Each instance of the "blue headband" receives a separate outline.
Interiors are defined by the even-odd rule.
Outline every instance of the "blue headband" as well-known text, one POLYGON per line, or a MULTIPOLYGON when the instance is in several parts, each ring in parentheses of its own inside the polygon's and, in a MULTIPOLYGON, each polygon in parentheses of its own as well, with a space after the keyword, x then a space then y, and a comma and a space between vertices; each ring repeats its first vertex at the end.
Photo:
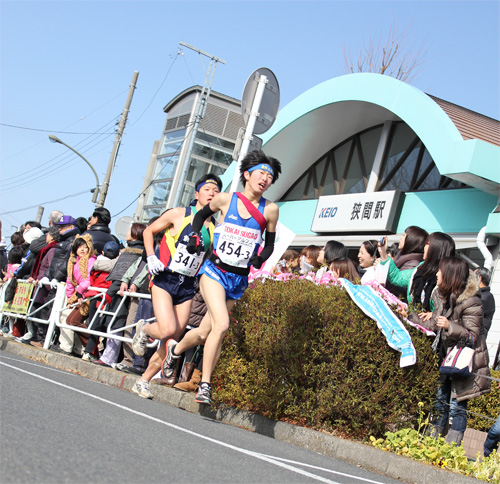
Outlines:
POLYGON ((209 183, 216 184, 220 191, 221 189, 221 187, 218 182, 214 179, 208 179, 204 181, 198 184, 198 185, 196 188, 196 192, 197 192, 205 185, 209 183))
POLYGON ((263 163, 252 167, 247 170, 249 173, 256 170, 262 170, 267 172, 271 174, 273 177, 274 179, 274 171, 272 167, 268 164, 263 163))

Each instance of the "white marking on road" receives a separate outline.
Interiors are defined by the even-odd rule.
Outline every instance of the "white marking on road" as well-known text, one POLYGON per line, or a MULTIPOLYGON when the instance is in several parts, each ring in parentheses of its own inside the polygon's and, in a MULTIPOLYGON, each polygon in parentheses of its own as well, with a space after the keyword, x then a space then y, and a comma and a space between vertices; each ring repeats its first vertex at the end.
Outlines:
MULTIPOLYGON (((35 366, 35 367, 58 373, 61 373, 70 376, 77 377, 81 377, 82 375, 66 370, 61 369, 52 367, 45 364, 35 363, 31 362, 8 357, 1 355, 0 358, 9 360, 13 361, 27 365, 35 366)), ((105 383, 85 377, 87 381, 89 381, 95 384, 105 386, 110 386, 105 383)))
MULTIPOLYGON (((275 459, 279 461, 295 464, 327 472, 332 473, 343 476, 348 477, 367 482, 377 484, 383 484, 379 482, 381 481, 376 481, 369 479, 353 476, 349 474, 344 473, 330 469, 317 466, 301 462, 291 460, 279 457, 271 456, 266 456, 275 459)), ((266 454, 260 454, 264 456, 266 454)))
MULTIPOLYGON (((28 371, 5 363, 0 360, 0 365, 2 365, 34 377, 73 391, 108 404, 163 425, 193 436, 198 439, 202 439, 238 452, 286 469, 292 472, 329 484, 341 484, 341 483, 319 476, 287 464, 284 462, 295 462, 263 454, 238 447, 227 443, 178 426, 174 424, 167 422, 138 411, 87 392, 78 389, 43 376, 34 374, 28 371)), ((385 484, 379 481, 369 480, 349 474, 337 473, 354 479, 369 482, 376 484, 385 484)), ((324 469, 306 464, 302 463, 297 464, 323 470, 336 473, 328 469, 324 469)))

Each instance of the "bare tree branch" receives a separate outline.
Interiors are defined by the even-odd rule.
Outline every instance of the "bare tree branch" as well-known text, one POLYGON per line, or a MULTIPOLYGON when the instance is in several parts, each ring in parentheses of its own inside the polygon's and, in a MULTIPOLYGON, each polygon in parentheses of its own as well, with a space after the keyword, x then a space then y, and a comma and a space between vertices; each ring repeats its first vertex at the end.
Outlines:
POLYGON ((418 48, 410 41, 409 34, 409 25, 404 29, 402 33, 399 33, 393 21, 390 27, 385 42, 382 42, 381 35, 375 40, 371 35, 367 45, 363 45, 356 62, 343 44, 343 50, 346 73, 363 72, 372 72, 390 76, 405 82, 409 82, 418 76, 418 72, 421 67, 426 61, 424 47, 424 42, 418 48))

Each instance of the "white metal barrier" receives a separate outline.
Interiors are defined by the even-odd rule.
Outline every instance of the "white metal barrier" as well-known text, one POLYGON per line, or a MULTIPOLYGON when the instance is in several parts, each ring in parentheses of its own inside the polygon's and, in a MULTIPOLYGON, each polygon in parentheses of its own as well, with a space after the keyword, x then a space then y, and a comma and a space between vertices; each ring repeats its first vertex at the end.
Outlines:
MULTIPOLYGON (((43 305, 37 308, 33 309, 35 299, 40 288, 36 286, 30 298, 28 310, 26 314, 22 314, 15 312, 5 310, 5 299, 4 295, 7 284, 0 286, 0 320, 3 326, 3 319, 7 317, 11 318, 10 325, 10 329, 12 332, 12 319, 24 319, 28 324, 32 322, 48 325, 47 333, 43 346, 47 350, 51 344, 56 326, 60 328, 65 328, 77 332, 94 335, 105 338, 111 338, 124 342, 131 343, 132 339, 119 334, 126 330, 135 327, 139 323, 135 323, 115 328, 114 326, 117 316, 128 298, 147 299, 151 300, 151 295, 133 292, 124 291, 123 295, 118 306, 115 311, 110 311, 106 309, 105 305, 100 303, 105 302, 106 289, 94 287, 88 289, 99 293, 91 297, 82 300, 85 301, 99 300, 98 308, 91 320, 86 322, 86 328, 69 325, 61 322, 61 312, 68 308, 66 302, 66 283, 58 283, 54 298, 45 301, 43 305), (111 316, 111 320, 107 324, 106 331, 100 331, 93 329, 98 323, 98 319, 102 316, 111 316), (42 319, 36 315, 45 308, 52 303, 52 308, 48 319, 42 319)), ((146 320, 148 322, 153 322, 157 319, 153 317, 146 320)), ((69 308, 74 308, 78 306, 77 302, 69 306, 69 308)), ((157 345, 157 342, 148 344, 148 347, 153 347, 157 345)), ((19 282, 29 282, 20 280, 19 282)))

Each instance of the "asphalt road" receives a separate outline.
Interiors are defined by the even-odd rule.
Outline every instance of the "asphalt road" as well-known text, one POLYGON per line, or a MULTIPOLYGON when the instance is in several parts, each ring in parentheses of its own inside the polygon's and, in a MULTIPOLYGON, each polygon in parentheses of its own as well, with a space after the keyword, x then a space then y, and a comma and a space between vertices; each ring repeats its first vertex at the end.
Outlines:
POLYGON ((334 459, 270 438, 193 414, 152 400, 146 400, 126 391, 13 355, 1 354, 0 359, 0 446, 0 482, 5 483, 105 483, 109 482, 132 483, 161 482, 168 483, 301 483, 317 482, 332 483, 393 483, 400 482, 334 459))

